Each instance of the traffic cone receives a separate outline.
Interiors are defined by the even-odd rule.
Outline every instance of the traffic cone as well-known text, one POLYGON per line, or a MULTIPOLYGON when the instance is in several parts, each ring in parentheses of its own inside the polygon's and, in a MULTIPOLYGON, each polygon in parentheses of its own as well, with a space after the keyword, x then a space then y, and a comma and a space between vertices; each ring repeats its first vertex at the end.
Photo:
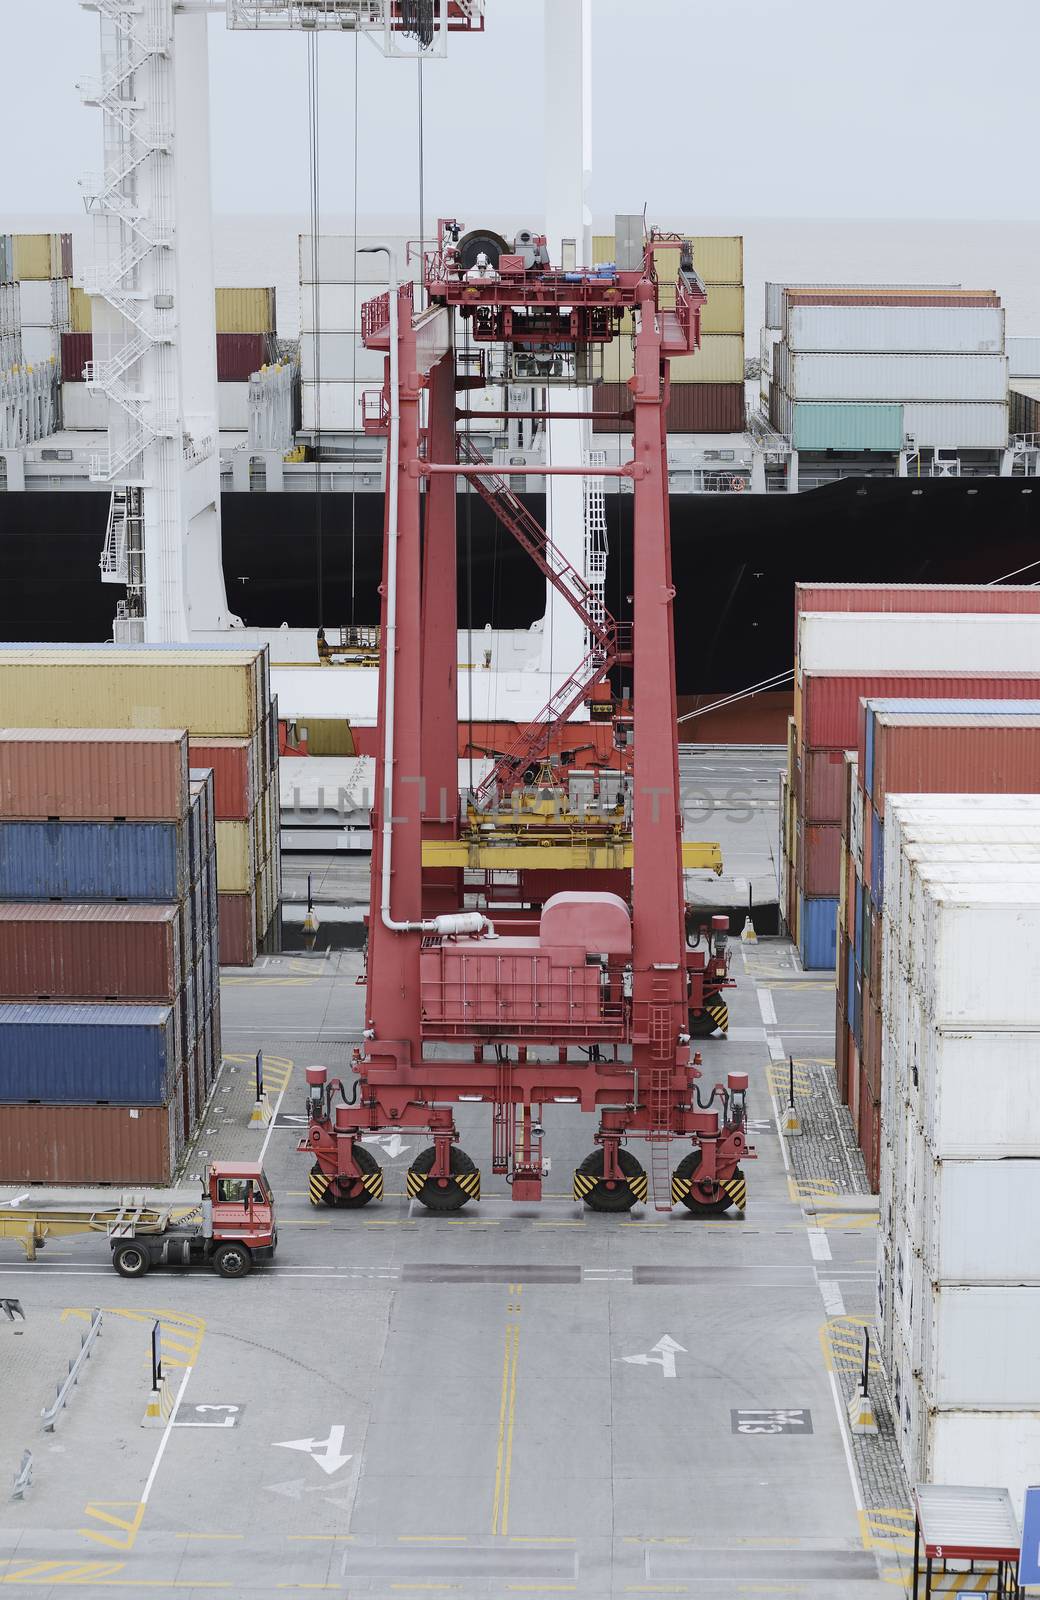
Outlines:
POLYGON ((745 923, 740 935, 741 941, 745 943, 757 943, 757 934, 755 930, 751 916, 747 913, 745 923))
POLYGON ((272 1115, 266 1091, 255 1101, 250 1117, 249 1129, 264 1132, 272 1121, 272 1115))

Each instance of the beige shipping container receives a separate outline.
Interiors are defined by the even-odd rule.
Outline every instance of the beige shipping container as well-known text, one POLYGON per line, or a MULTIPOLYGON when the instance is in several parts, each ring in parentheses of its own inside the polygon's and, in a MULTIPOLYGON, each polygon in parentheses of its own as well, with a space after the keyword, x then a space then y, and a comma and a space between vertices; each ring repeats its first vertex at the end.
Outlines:
POLYGON ((745 326, 744 289, 741 284, 707 286, 707 302, 701 307, 700 324, 702 335, 743 335, 745 326))
POLYGON ((63 267, 62 235, 49 233, 12 234, 14 279, 43 281, 64 276, 63 267))
POLYGON ((219 894, 235 894, 247 892, 253 888, 257 871, 257 839, 253 819, 249 821, 216 821, 217 882, 219 894))
POLYGON ((225 288, 217 287, 215 293, 216 332, 221 333, 274 333, 276 329, 276 296, 274 287, 241 288, 225 288))
POLYGON ((742 335, 708 334, 703 336, 698 351, 690 356, 671 357, 671 376, 673 383, 702 382, 742 382, 744 378, 744 341, 742 335))
POLYGON ((101 646, 97 651, 28 649, 0 651, 0 727, 96 727, 153 728, 186 727, 190 735, 249 736, 260 725, 264 674, 261 654, 256 651, 158 651, 153 654, 101 646))
POLYGON ((738 285, 743 283, 743 236, 692 236, 694 267, 705 284, 729 284, 738 285))
POLYGON ((92 301, 83 288, 72 285, 69 290, 69 309, 70 331, 81 333, 92 333, 92 301))

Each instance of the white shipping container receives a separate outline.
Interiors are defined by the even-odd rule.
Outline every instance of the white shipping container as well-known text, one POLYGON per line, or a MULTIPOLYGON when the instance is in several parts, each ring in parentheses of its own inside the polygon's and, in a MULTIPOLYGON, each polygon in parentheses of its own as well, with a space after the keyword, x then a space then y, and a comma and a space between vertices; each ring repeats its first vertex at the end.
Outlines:
POLYGON ((59 336, 55 328, 23 325, 21 336, 23 363, 31 366, 42 365, 57 357, 59 353, 59 336))
POLYGON ((91 393, 83 382, 64 382, 62 386, 62 417, 63 427, 68 430, 103 431, 107 429, 108 413, 108 401, 104 395, 91 393))
POLYGON ((52 280, 24 280, 19 283, 20 312, 23 326, 69 328, 69 279, 52 280))
POLYGON ((788 342, 792 352, 925 353, 1002 354, 1004 350, 1004 310, 999 307, 947 306, 826 306, 793 305, 788 312, 788 342))
MULTIPOLYGON (((1040 1338, 1036 1337, 1040 1310, 1040 1285, 1014 1286, 940 1286, 922 1278, 918 1314, 921 1324, 920 1377, 923 1394, 933 1406, 952 1406, 959 1409, 1036 1407, 1040 1389, 1040 1338)), ((918 1352, 911 1347, 911 1356, 916 1365, 918 1352)))
MULTIPOLYGON (((917 862, 909 875, 909 894, 899 897, 899 938, 900 964, 907 970, 910 980, 924 997, 930 993, 935 981, 935 973, 929 965, 928 937, 930 920, 933 915, 930 897, 934 885, 971 887, 972 893, 990 886, 1040 885, 1040 860, 959 861, 917 862)), ((1035 1001, 1035 1018, 1040 1024, 1040 994, 1035 1001)), ((1014 927, 1009 916, 1009 931, 1014 927)))
POLYGON ((218 428, 227 431, 249 431, 249 382, 221 382, 217 384, 218 394, 218 428))
POLYGON ((790 350, 786 389, 791 400, 904 402, 919 401, 1006 401, 1008 386, 1007 361, 1003 353, 977 355, 883 354, 800 354, 790 350))
POLYGON ((1040 1057, 1040 1032, 1033 1030, 972 1031, 935 1029, 930 1036, 926 1067, 930 1080, 924 1103, 923 1130, 928 1147, 935 1159, 1040 1158, 1040 1112, 1036 1092, 1037 1061, 1040 1057))
POLYGON ((1002 1029, 1040 1025, 1040 884, 1025 881, 1019 884, 945 883, 926 883, 922 897, 921 931, 926 945, 922 970, 928 974, 928 989, 921 992, 927 1019, 937 1025, 1002 1029))
POLYGON ((302 380, 308 382, 359 382, 381 388, 383 382, 386 357, 385 352, 367 349, 361 342, 361 333, 344 331, 322 332, 318 334, 300 333, 300 367, 302 380))
POLYGON ((1005 449, 1009 435, 1009 414, 1006 396, 1001 402, 917 402, 904 404, 903 417, 904 434, 914 440, 918 448, 945 449, 1005 449))
POLYGON ((918 1388, 911 1392, 910 1404, 913 1415, 905 1465, 910 1483, 924 1481, 945 1484, 965 1484, 1009 1489, 1016 1516, 1021 1520, 1025 1487, 1037 1480, 1040 1460, 1040 1409, 1007 1411, 929 1410, 918 1388))
POLYGON ((839 673, 956 672, 963 676, 978 672, 1029 676, 1040 667, 1040 616, 931 613, 872 613, 802 612, 799 621, 797 667, 799 679, 804 672, 839 673))
POLYGON ((302 427, 306 430, 316 429, 361 432, 361 404, 363 394, 367 391, 380 388, 380 384, 366 383, 304 381, 301 386, 302 427))
POLYGON ((388 281, 385 275, 375 280, 366 280, 360 284, 324 282, 320 284, 301 283, 299 293, 301 333, 313 332, 316 328, 322 332, 361 330, 362 322, 362 306, 386 291, 388 281))
POLYGON ((385 284, 389 275, 386 254, 364 254, 359 252, 366 246, 389 245, 394 251, 398 281, 418 281, 419 264, 415 252, 411 261, 406 260, 408 239, 407 235, 364 235, 355 237, 346 235, 318 235, 300 234, 299 239, 299 281, 301 285, 315 282, 353 284, 360 283, 385 284))
POLYGON ((0 336, 18 334, 21 328, 20 285, 16 282, 0 283, 0 336))
POLYGON ((1010 376, 1016 377, 1040 379, 1040 335, 1026 337, 1009 337, 1006 342, 1010 376))
POLYGON ((933 1282, 972 1284, 1040 1284, 1040 1236, 1034 1223, 1040 1214, 1040 1162, 1028 1159, 978 1159, 935 1161, 929 1157, 924 1163, 925 1192, 919 1213, 908 1213, 909 1223, 928 1278, 933 1282))
MULTIPOLYGON (((883 919, 890 920, 900 960, 908 962, 909 954, 903 943, 903 909, 910 901, 915 870, 925 866, 939 869, 956 864, 974 863, 987 867, 1006 862, 1013 873, 1016 863, 1031 864, 1040 861, 1040 819, 1038 819, 1033 840, 1028 843, 995 838, 987 842, 966 842, 957 838, 937 839, 933 836, 925 840, 918 838, 905 841, 890 878, 886 870, 883 919)), ((1016 834, 1028 830, 1016 828, 1016 834)), ((886 841, 886 869, 888 854, 886 841)))

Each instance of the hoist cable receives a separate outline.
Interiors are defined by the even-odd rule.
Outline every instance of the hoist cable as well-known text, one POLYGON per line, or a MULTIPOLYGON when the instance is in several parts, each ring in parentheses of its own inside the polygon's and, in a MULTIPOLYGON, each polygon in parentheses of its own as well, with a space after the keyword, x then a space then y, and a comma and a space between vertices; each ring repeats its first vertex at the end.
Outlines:
POLYGON ((320 173, 319 156, 320 144, 317 33, 312 32, 307 41, 308 91, 308 162, 312 271, 312 299, 314 395, 314 453, 315 533, 317 601, 317 625, 323 626, 323 590, 321 424, 320 266, 319 257, 320 215, 320 173))
MULTIPOLYGON (((351 397, 355 408, 353 419, 355 426, 351 431, 350 593, 350 624, 355 625, 356 581, 356 513, 357 491, 356 479, 357 465, 357 354, 360 332, 355 332, 352 341, 351 397)), ((359 78, 358 63, 358 44, 360 29, 354 29, 354 85, 353 156, 353 197, 352 220, 354 259, 354 282, 352 288, 353 303, 352 310, 355 319, 359 320, 358 292, 356 266, 358 206, 358 136, 359 122, 358 99, 359 78)))

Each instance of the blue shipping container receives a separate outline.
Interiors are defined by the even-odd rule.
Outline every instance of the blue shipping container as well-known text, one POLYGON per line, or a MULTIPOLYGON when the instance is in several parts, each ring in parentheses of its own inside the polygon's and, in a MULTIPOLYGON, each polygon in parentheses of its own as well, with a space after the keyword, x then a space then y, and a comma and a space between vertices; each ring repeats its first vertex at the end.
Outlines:
POLYGON ((38 899, 168 901, 181 899, 188 885, 188 844, 185 824, 172 822, 4 822, 0 822, 0 898, 20 900, 38 899))
POLYGON ((862 403, 854 402, 814 403, 799 401, 792 405, 792 446, 801 450, 878 450, 894 453, 900 451, 904 446, 903 406, 897 403, 862 403))
POLYGON ((883 823, 875 812, 872 818, 872 849, 870 890, 874 905, 880 910, 882 904, 883 886, 884 849, 883 836, 883 823))
POLYGON ((178 1068, 172 1008, 159 1006, 0 1004, 0 1102, 17 1103, 159 1105, 169 1103, 174 1090, 178 1068))
POLYGON ((799 905, 799 924, 800 952, 803 967, 808 970, 835 970, 838 901, 837 897, 825 897, 807 898, 800 896, 799 905))
POLYGON ((872 794, 873 786, 874 740, 874 709, 879 702, 869 702, 866 708, 865 721, 865 754, 864 773, 861 785, 868 797, 872 794))

